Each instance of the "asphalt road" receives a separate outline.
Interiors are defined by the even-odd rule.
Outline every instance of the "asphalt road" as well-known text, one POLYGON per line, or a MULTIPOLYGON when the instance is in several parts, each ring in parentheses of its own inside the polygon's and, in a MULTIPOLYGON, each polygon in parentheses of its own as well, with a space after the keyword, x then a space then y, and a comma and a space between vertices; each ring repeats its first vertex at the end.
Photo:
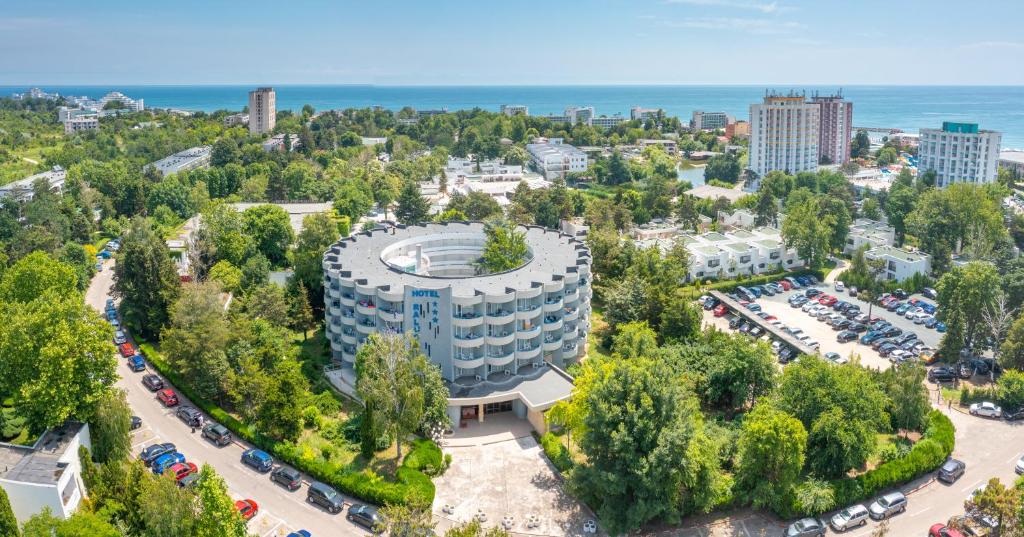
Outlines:
MULTIPOLYGON (((172 442, 188 460, 197 464, 208 463, 226 480, 232 499, 254 499, 259 506, 259 512, 248 524, 250 533, 260 537, 283 536, 299 529, 307 529, 315 537, 334 535, 362 536, 368 534, 364 529, 346 520, 344 514, 333 515, 306 502, 306 485, 292 493, 270 481, 269 474, 262 474, 240 463, 241 453, 250 446, 237 440, 228 446, 218 447, 202 438, 199 432, 191 433, 189 427, 175 416, 173 408, 165 408, 141 382, 143 375, 156 372, 148 368, 146 372, 132 372, 124 359, 118 356, 118 387, 124 390, 133 413, 142 418, 143 427, 133 432, 133 451, 136 455, 145 447, 155 443, 172 442)), ((112 285, 113 261, 108 261, 92 281, 86 295, 87 303, 102 313, 112 285)), ((178 392, 182 405, 192 405, 178 392)), ((212 420, 208 416, 204 416, 208 423, 212 420)), ((348 504, 355 501, 347 497, 348 504)))

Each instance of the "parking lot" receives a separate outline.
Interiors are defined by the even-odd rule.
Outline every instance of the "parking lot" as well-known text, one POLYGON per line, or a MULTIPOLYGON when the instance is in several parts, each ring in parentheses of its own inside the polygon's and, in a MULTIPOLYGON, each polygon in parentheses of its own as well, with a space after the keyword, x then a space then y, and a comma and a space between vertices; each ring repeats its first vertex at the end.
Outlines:
MULTIPOLYGON (((807 287, 799 289, 793 289, 771 296, 763 295, 755 302, 765 314, 776 318, 781 327, 799 330, 819 345, 818 352, 823 355, 835 353, 842 357, 851 358, 856 354, 863 365, 876 369, 886 369, 892 365, 889 358, 881 356, 878 351, 868 344, 861 344, 860 339, 864 332, 858 333, 856 340, 845 342, 837 342, 837 336, 840 332, 822 320, 816 319, 799 307, 792 307, 788 300, 793 296, 805 294, 807 287)), ((928 347, 937 348, 942 334, 887 310, 876 304, 870 310, 871 317, 884 320, 905 333, 912 333, 928 347)), ((847 292, 837 292, 832 284, 819 283, 811 286, 825 295, 830 295, 859 307, 861 313, 868 314, 869 304, 861 299, 849 296, 847 292)), ((729 330, 727 316, 714 318, 709 310, 705 312, 706 321, 724 330, 729 330)), ((909 298, 925 299, 917 294, 909 298)))

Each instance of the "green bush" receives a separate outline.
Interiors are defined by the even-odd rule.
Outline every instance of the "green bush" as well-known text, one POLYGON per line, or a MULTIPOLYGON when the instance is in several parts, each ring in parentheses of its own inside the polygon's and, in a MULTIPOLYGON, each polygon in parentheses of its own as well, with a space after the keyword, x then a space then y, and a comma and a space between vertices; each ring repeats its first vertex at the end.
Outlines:
POLYGON ((826 270, 800 269, 789 272, 780 272, 764 274, 748 277, 744 275, 742 280, 736 279, 724 280, 708 284, 698 288, 688 287, 682 287, 684 293, 691 295, 690 298, 695 299, 708 291, 713 290, 724 292, 731 292, 738 286, 754 286, 776 281, 785 277, 807 275, 815 276, 819 281, 824 281, 826 270))
POLYGON ((401 505, 413 503, 417 505, 430 505, 435 495, 435 486, 423 471, 425 462, 441 461, 440 449, 430 440, 415 440, 407 456, 396 472, 396 481, 389 481, 374 472, 367 470, 355 472, 340 463, 318 459, 321 454, 307 446, 276 440, 260 434, 213 403, 197 396, 176 372, 169 367, 164 358, 151 344, 141 342, 139 346, 148 361, 185 397, 237 436, 272 454, 280 461, 288 464, 318 480, 359 499, 379 505, 401 505))
POLYGON ((549 431, 540 437, 540 443, 545 454, 560 473, 566 473, 573 467, 574 463, 567 449, 561 442, 560 438, 549 431))
POLYGON ((998 401, 999 399, 996 388, 992 387, 986 387, 971 389, 969 386, 965 385, 961 388, 959 405, 966 406, 975 403, 987 401, 998 401))

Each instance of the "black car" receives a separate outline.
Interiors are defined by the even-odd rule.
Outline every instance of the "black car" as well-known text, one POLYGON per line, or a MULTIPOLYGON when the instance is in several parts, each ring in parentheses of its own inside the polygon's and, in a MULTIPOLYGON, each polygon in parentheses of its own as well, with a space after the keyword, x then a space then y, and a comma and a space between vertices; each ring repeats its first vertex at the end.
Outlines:
POLYGON ((733 317, 729 319, 729 327, 730 329, 734 329, 738 328, 741 323, 743 322, 741 317, 733 317))
POLYGON ((858 338, 857 333, 849 330, 844 330, 837 335, 837 341, 841 343, 852 341, 858 338))
POLYGON ((164 383, 160 377, 154 374, 150 374, 143 377, 142 382, 149 390, 154 392, 160 390, 164 388, 164 383))
POLYGON ((892 339, 885 338, 879 339, 871 343, 871 347, 876 350, 880 349, 882 345, 890 344, 894 344, 892 339))
POLYGON ((905 290, 901 289, 896 289, 892 294, 900 300, 905 300, 909 298, 909 295, 905 290))
POLYGON ((371 530, 380 524, 381 519, 375 508, 365 505, 359 504, 355 504, 350 507, 346 518, 351 521, 371 530))
POLYGON ((894 326, 890 326, 885 329, 883 333, 883 337, 890 338, 897 337, 902 334, 902 329, 894 326))
POLYGON ((272 472, 270 477, 272 481, 281 485, 291 491, 297 490, 301 485, 301 474, 293 468, 285 466, 280 466, 272 472))
POLYGON ((175 452, 177 447, 172 443, 164 443, 162 444, 155 444, 147 447, 140 453, 139 458, 142 462, 148 466, 155 459, 165 454, 175 452))
POLYGON ((890 342, 884 344, 878 348, 878 352, 881 357, 886 357, 890 354, 895 350, 899 348, 898 346, 890 342))
POLYGON ((709 311, 713 309, 718 305, 720 301, 716 298, 710 297, 704 302, 703 309, 709 311))
POLYGON ((961 461, 950 458, 940 467, 937 478, 941 481, 951 484, 961 477, 965 473, 966 465, 961 461))
POLYGON ((931 288, 924 288, 922 292, 923 296, 930 299, 937 299, 937 292, 935 289, 931 288))
MULTIPOLYGON (((336 514, 342 511, 344 507, 344 501, 342 496, 333 488, 323 483, 314 481, 310 485, 307 494, 307 501, 314 504, 322 507, 332 514, 336 514)), ((350 514, 349 519, 352 519, 350 514)))
POLYGON ((846 330, 852 323, 849 319, 839 319, 832 323, 832 329, 836 331, 846 330))
POLYGON ((852 320, 861 314, 860 309, 856 307, 849 308, 842 313, 846 318, 852 320))
POLYGON ((947 366, 938 366, 929 370, 928 375, 928 379, 933 382, 939 383, 944 382, 953 382, 957 376, 957 371, 955 368, 947 366))
POLYGON ((919 345, 919 341, 915 339, 907 341, 900 345, 901 350, 912 351, 915 346, 919 345))
POLYGON ((210 440, 218 446, 223 446, 228 445, 231 441, 231 435, 229 430, 223 425, 215 423, 212 423, 205 426, 202 431, 202 436, 210 440))
POLYGON ((752 337, 758 337, 764 333, 763 329, 757 326, 756 326, 752 328, 746 333, 752 337))
POLYGON ((817 289, 813 288, 806 289, 804 295, 809 298, 811 298, 821 294, 821 291, 817 289))
POLYGON ((178 481, 178 485, 183 488, 190 488, 196 485, 200 478, 201 473, 190 473, 178 481))
POLYGON ((200 424, 201 414, 196 408, 189 406, 179 406, 175 412, 178 418, 190 426, 197 426, 200 424))
POLYGON ((850 330, 857 333, 862 333, 867 331, 867 326, 860 323, 854 322, 847 328, 850 330))
POLYGON ((142 424, 142 420, 140 417, 132 415, 130 419, 130 430, 134 430, 140 428, 142 424))

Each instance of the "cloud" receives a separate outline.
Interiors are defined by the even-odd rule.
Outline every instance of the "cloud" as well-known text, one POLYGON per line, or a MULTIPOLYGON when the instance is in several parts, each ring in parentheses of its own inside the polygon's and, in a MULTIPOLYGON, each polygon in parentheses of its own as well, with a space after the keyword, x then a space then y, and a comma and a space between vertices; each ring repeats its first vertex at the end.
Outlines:
POLYGON ((697 6, 707 6, 724 7, 753 10, 768 14, 779 12, 780 8, 777 2, 761 2, 754 0, 747 1, 739 0, 665 0, 666 3, 675 4, 681 4, 697 6))
POLYGON ((959 48, 966 49, 989 49, 993 48, 1012 49, 1024 49, 1024 42, 1000 41, 983 41, 963 45, 959 48))
POLYGON ((674 28, 680 28, 710 30, 739 31, 762 35, 782 35, 806 28, 803 24, 791 21, 780 21, 772 19, 761 19, 714 17, 705 17, 703 18, 690 18, 674 21, 662 21, 665 25, 674 28))

